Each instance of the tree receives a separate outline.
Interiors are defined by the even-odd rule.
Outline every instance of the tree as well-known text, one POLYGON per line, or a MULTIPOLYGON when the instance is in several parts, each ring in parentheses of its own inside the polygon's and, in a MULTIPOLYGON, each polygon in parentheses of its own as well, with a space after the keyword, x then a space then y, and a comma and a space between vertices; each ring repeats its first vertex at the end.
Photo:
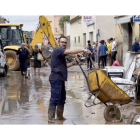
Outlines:
POLYGON ((59 25, 64 35, 64 23, 70 20, 70 16, 62 16, 64 17, 60 18, 59 23, 59 25))

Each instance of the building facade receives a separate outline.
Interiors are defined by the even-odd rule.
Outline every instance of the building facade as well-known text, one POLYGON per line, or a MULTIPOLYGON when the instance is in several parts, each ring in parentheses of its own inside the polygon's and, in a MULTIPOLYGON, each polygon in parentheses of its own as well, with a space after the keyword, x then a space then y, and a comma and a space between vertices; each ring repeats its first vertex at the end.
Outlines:
POLYGON ((58 38, 62 35, 60 34, 64 34, 63 33, 59 25, 59 22, 60 18, 64 17, 60 15, 54 15, 52 16, 46 16, 46 17, 50 23, 51 27, 52 27, 52 31, 54 35, 55 38, 58 38))
POLYGON ((91 16, 71 16, 70 19, 70 42, 71 48, 82 48, 86 45, 88 40, 92 41, 90 42, 92 43, 97 41, 98 42, 103 39, 104 40, 106 41, 108 38, 115 37, 115 23, 114 16, 97 16, 93 15, 91 16), (86 17, 88 22, 85 22, 85 17, 86 17))
POLYGON ((70 48, 78 48, 76 47, 80 48, 83 47, 83 43, 82 39, 83 41, 83 36, 82 35, 83 33, 82 28, 82 23, 81 25, 82 20, 82 16, 73 16, 71 17, 70 15, 70 48))
POLYGON ((126 56, 128 52, 128 51, 132 51, 132 45, 135 41, 135 38, 138 37, 140 38, 140 22, 133 22, 133 16, 131 15, 124 16, 122 15, 118 15, 120 16, 115 16, 115 24, 116 22, 115 31, 115 36, 117 44, 117 59, 119 60, 120 64, 124 66, 125 64, 126 56))
POLYGON ((70 22, 65 22, 64 25, 64 36, 66 36, 68 40, 67 41, 67 49, 70 49, 70 22))

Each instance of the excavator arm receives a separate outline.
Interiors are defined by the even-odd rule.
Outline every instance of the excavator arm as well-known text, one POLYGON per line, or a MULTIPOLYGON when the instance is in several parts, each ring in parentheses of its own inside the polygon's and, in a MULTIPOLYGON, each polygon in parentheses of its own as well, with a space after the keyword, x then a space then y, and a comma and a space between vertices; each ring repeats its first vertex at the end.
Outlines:
POLYGON ((42 47, 43 37, 45 36, 47 38, 51 45, 53 49, 56 47, 55 43, 55 39, 51 29, 51 27, 50 23, 45 16, 39 16, 39 23, 37 28, 34 34, 33 39, 30 45, 31 46, 34 48, 35 44, 40 43, 41 43, 41 47, 42 47))
POLYGON ((43 32, 41 28, 38 28, 35 32, 33 38, 33 39, 30 45, 31 46, 34 48, 35 44, 40 43, 41 43, 41 47, 42 46, 43 38, 43 32))
POLYGON ((50 23, 45 16, 41 16, 39 17, 40 25, 45 35, 48 39, 53 49, 56 48, 54 35, 53 34, 52 32, 50 23))

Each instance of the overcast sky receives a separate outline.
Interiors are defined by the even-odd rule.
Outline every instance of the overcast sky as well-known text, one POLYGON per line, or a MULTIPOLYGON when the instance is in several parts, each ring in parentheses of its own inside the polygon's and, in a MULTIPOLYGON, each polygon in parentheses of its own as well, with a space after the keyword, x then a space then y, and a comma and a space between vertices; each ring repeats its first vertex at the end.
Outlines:
POLYGON ((12 23, 15 24, 24 24, 22 29, 25 31, 34 31, 36 27, 36 26, 39 22, 39 16, 26 16, 22 15, 24 16, 18 16, 20 15, 16 16, 9 15, 11 16, 6 15, 2 15, 2 17, 3 17, 10 21, 11 25, 12 23))

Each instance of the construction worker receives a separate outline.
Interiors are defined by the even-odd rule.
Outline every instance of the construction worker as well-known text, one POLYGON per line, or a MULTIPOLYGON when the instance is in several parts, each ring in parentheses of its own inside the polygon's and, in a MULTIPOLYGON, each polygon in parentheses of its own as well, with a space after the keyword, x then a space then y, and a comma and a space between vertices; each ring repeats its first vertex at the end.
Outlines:
POLYGON ((27 47, 25 43, 22 43, 21 48, 19 48, 16 54, 17 54, 16 57, 16 61, 18 61, 18 54, 19 56, 19 60, 20 64, 21 74, 23 77, 25 74, 25 78, 29 78, 27 76, 28 60, 28 56, 30 53, 30 51, 27 47))
POLYGON ((51 95, 50 102, 49 106, 48 115, 49 122, 55 122, 55 113, 56 111, 58 121, 59 120, 61 120, 65 119, 63 116, 64 106, 66 98, 65 83, 66 80, 67 82, 67 68, 68 68, 78 63, 75 61, 66 64, 66 61, 65 56, 69 54, 75 54, 83 52, 87 54, 91 54, 90 50, 84 49, 71 49, 65 50, 67 46, 67 39, 65 36, 61 36, 59 39, 59 47, 56 47, 53 51, 51 58, 51 73, 49 79, 51 86, 51 95), (57 106, 57 111, 56 109, 57 106))

